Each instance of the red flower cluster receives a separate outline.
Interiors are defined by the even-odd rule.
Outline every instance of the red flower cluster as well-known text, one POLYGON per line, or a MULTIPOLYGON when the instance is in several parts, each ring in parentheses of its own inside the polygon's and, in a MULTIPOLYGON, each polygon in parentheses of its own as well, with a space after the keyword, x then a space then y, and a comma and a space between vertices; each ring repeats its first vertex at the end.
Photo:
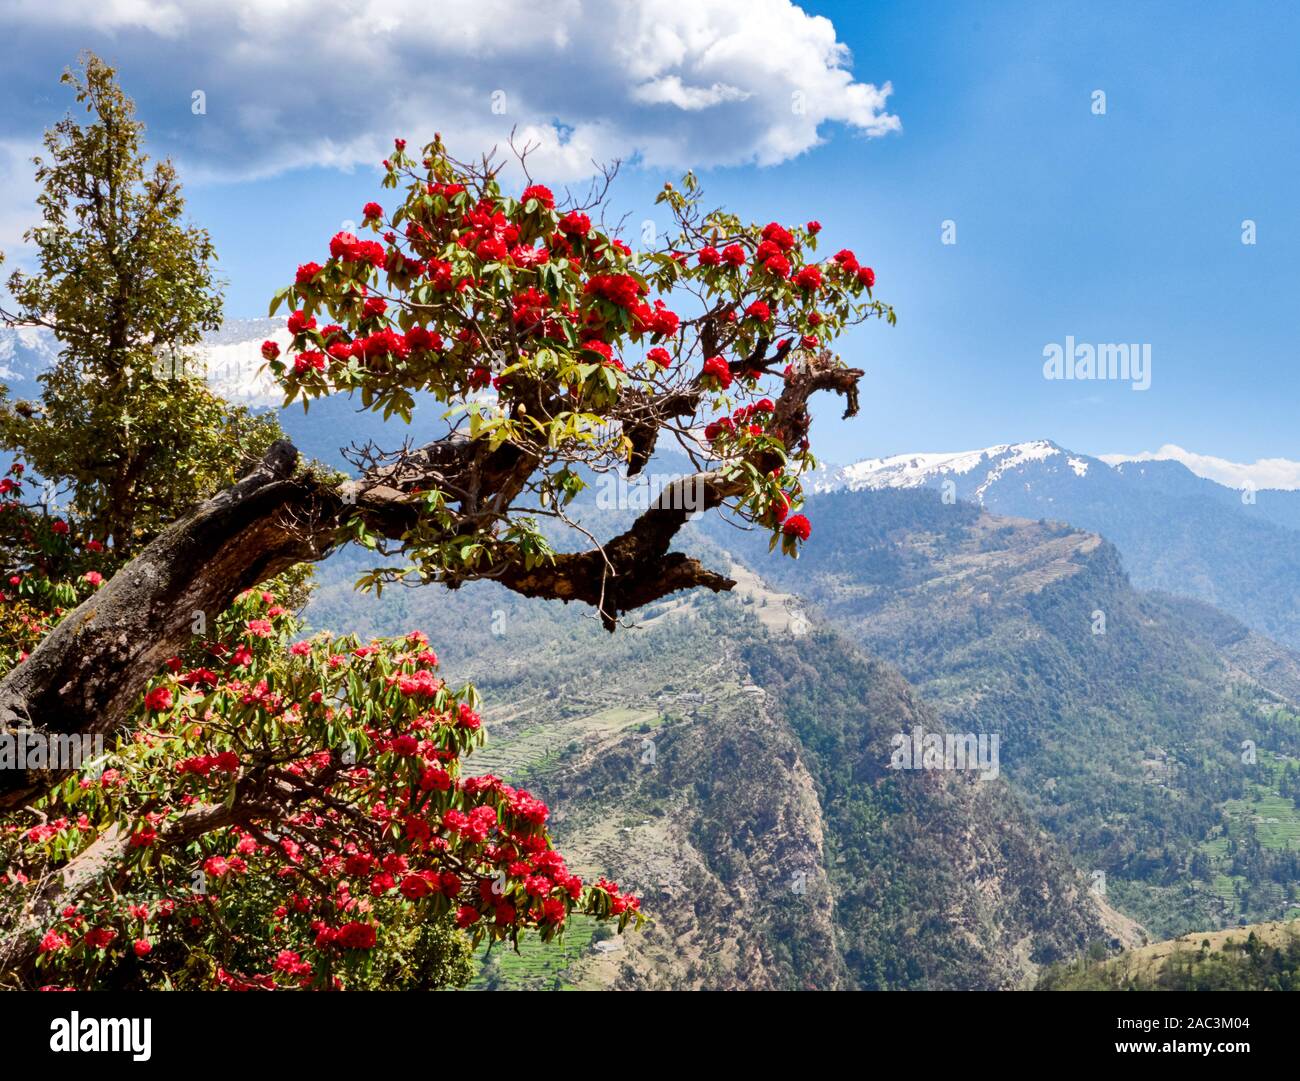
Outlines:
POLYGON ((70 833, 91 844, 105 813, 124 817, 131 849, 151 849, 155 875, 124 869, 130 900, 102 899, 66 910, 41 940, 42 957, 68 973, 106 971, 120 953, 150 964, 159 943, 225 958, 212 978, 224 988, 343 987, 356 978, 365 955, 400 946, 401 930, 444 915, 477 937, 512 938, 529 929, 547 938, 563 929, 572 910, 628 924, 640 906, 607 881, 591 887, 570 872, 545 831, 550 811, 540 799, 491 775, 464 777, 460 760, 482 741, 482 720, 471 699, 453 693, 435 671, 438 660, 422 634, 364 644, 318 637, 283 646, 294 630, 292 618, 269 592, 244 594, 219 622, 220 639, 202 648, 216 668, 190 668, 178 657, 145 693, 146 710, 172 712, 150 718, 149 736, 118 753, 141 755, 124 775, 109 769, 99 782, 81 781, 78 824, 57 817, 31 831, 25 842, 34 849, 67 844, 70 833), (189 881, 194 866, 172 840, 171 823, 188 808, 266 791, 270 779, 299 793, 275 830, 218 829, 203 836, 197 865, 207 879, 204 892, 142 893, 189 881), (279 895, 270 928, 246 923, 261 908, 243 899, 249 889, 279 895), (89 969, 85 951, 106 951, 110 958, 89 969), (205 783, 226 784, 239 772, 240 785, 211 791, 205 783), (344 756, 338 742, 346 737, 356 756, 344 756))
POLYGON ((383 267, 385 260, 384 246, 375 241, 361 240, 351 233, 340 232, 331 239, 329 247, 331 256, 345 263, 366 264, 376 267, 383 267))
POLYGON ((783 532, 786 536, 795 537, 802 541, 807 541, 811 532, 811 525, 808 519, 802 514, 798 514, 789 517, 784 521, 783 532))
POLYGON ((525 204, 534 199, 543 207, 547 209, 553 209, 555 204, 554 196, 550 189, 543 185, 537 184, 525 188, 520 197, 520 201, 525 204))
POLYGON ((645 287, 634 277, 624 274, 597 274, 589 278, 584 288, 584 293, 622 308, 630 309, 638 300, 645 287))
POLYGON ((703 375, 716 381, 721 390, 729 389, 733 378, 729 366, 724 358, 720 356, 712 356, 705 360, 703 368, 703 375))

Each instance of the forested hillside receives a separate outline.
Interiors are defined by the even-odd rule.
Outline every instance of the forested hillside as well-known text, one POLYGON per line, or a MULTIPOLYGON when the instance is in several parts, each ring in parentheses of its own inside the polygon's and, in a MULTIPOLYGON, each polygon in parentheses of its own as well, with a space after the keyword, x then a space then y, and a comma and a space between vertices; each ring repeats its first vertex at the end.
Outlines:
POLYGON ((1056 524, 997 518, 966 504, 947 505, 933 492, 885 491, 831 494, 809 501, 820 544, 798 563, 797 574, 730 532, 748 562, 782 588, 799 591, 813 608, 869 651, 893 662, 954 729, 1001 733, 1005 770, 1035 816, 1088 870, 1105 872, 1109 900, 1158 934, 1293 914, 1300 867, 1300 815, 1293 800, 1300 774, 1300 728, 1294 716, 1297 658, 1204 606, 1132 590, 1113 546, 1092 535, 1056 524))
POLYGON ((1235 991, 1300 991, 1300 923, 1272 923, 1242 926, 1226 931, 1188 934, 1177 939, 1126 951, 1114 958, 1082 957, 1071 963, 1052 965, 1039 976, 1038 990, 1235 991))

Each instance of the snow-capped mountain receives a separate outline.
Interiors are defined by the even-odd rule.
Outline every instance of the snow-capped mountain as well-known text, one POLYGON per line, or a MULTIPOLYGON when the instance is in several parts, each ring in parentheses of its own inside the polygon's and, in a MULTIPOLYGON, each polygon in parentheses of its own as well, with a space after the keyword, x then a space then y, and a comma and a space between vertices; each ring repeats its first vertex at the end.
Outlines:
MULTIPOLYGON (((256 407, 276 406, 282 399, 282 394, 262 369, 261 344, 268 339, 275 340, 284 348, 289 344, 289 336, 282 319, 229 320, 217 331, 207 336, 195 352, 196 361, 213 390, 230 401, 256 407)), ((16 398, 31 397, 40 391, 35 378, 54 361, 58 354, 58 344, 50 330, 29 327, 0 328, 0 379, 16 398)))
POLYGON ((845 467, 824 466, 812 477, 811 486, 814 492, 895 488, 943 487, 946 481, 955 485, 958 498, 981 503, 987 491, 1004 478, 1028 478, 1033 471, 1055 472, 1066 468, 1078 478, 1085 478, 1092 467, 1110 468, 1100 461, 1069 452, 1046 439, 1022 443, 997 445, 980 450, 960 452, 905 454, 863 460, 845 467))
POLYGON ((1116 544, 1134 584, 1205 600, 1291 647, 1300 649, 1300 491, 1235 489, 1197 475, 1177 460, 1106 461, 1068 450, 1047 439, 964 452, 903 454, 818 470, 804 487, 815 493, 874 492, 902 489, 936 489, 946 500, 978 503, 994 514, 1020 518, 1054 520, 1097 533, 1116 544))

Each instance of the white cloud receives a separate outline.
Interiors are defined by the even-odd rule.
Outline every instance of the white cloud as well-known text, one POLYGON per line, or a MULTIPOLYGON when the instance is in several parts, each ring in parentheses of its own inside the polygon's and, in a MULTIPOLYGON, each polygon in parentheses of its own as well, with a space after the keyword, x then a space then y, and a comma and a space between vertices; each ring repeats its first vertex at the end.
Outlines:
POLYGON ((891 85, 854 81, 850 55, 827 18, 809 15, 789 0, 459 0, 431 5, 425 0, 189 0, 185 5, 125 0, 24 0, 8 20, 40 32, 43 48, 62 48, 64 63, 83 44, 87 25, 112 35, 107 54, 121 65, 129 89, 145 106, 168 101, 174 123, 154 129, 192 175, 263 176, 305 165, 345 167, 378 162, 398 134, 418 145, 438 130, 463 157, 505 142, 512 127, 539 144, 535 173, 559 180, 590 176, 593 163, 618 159, 667 168, 779 163, 819 145, 836 123, 869 138, 900 130, 900 121, 886 110, 891 85), (206 114, 188 115, 191 87, 206 94, 206 114))
POLYGON ((23 233, 34 224, 33 212, 37 191, 31 159, 41 148, 36 139, 29 142, 0 139, 0 189, 6 196, 0 203, 0 252, 4 252, 7 258, 3 278, 18 263, 28 247, 22 239, 23 233))
POLYGON ((1233 488, 1277 489, 1294 490, 1300 489, 1300 462, 1283 458, 1271 458, 1259 459, 1252 463, 1239 463, 1213 456, 1198 454, 1172 444, 1165 444, 1154 452, 1146 451, 1136 454, 1112 454, 1099 456, 1101 460, 1112 465, 1127 461, 1173 460, 1179 462, 1196 475, 1233 488))

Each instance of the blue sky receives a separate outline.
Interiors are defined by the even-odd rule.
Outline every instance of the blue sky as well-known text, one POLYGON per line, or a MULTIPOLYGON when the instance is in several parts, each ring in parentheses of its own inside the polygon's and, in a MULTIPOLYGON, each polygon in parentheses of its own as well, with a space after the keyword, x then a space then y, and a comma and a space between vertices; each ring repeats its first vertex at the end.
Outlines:
POLYGON ((213 232, 229 282, 228 316, 264 315, 267 296, 380 190, 370 161, 395 133, 418 138, 434 128, 486 142, 514 123, 573 126, 571 141, 548 158, 561 176, 581 173, 580 151, 631 153, 614 195, 634 223, 653 215, 652 193, 689 162, 703 175, 708 196, 753 219, 822 220, 830 250, 848 245, 877 270, 877 294, 898 307, 898 327, 864 326, 842 342, 845 358, 867 369, 861 417, 843 424, 827 401, 816 431, 820 451, 834 462, 914 450, 949 450, 1045 437, 1085 453, 1138 452, 1169 444, 1238 461, 1299 456, 1297 341, 1300 137, 1294 118, 1300 82, 1300 19, 1293 5, 874 3, 657 3, 628 8, 497 1, 457 9, 445 36, 384 21, 393 4, 235 5, 235 18, 211 4, 109 5, 63 1, 21 7, 9 45, 0 45, 0 86, 11 105, 0 119, 0 176, 12 196, 0 219, 0 245, 10 251, 29 196, 16 162, 67 103, 56 74, 85 46, 116 62, 149 127, 153 148, 181 163, 193 217, 213 232), (1134 392, 1126 382, 1053 382, 1042 378, 1043 347, 1065 340, 1151 344, 1151 389, 1134 392), (791 89, 806 88, 813 117, 800 124, 785 115, 791 89), (514 100, 504 116, 483 103, 500 86, 514 100), (523 42, 513 51, 492 38, 506 27, 523 42), (1256 222, 1257 244, 1241 243, 1243 219, 1256 222), (676 52, 661 39, 669 28, 688 46, 676 52), (955 222, 956 244, 941 243, 943 221, 955 222), (194 115, 191 94, 202 87, 207 112, 194 115), (719 51, 743 18, 746 37, 719 51), (1095 90, 1106 93, 1105 115, 1093 113, 1095 90), (852 55, 827 53, 835 39, 852 55))

